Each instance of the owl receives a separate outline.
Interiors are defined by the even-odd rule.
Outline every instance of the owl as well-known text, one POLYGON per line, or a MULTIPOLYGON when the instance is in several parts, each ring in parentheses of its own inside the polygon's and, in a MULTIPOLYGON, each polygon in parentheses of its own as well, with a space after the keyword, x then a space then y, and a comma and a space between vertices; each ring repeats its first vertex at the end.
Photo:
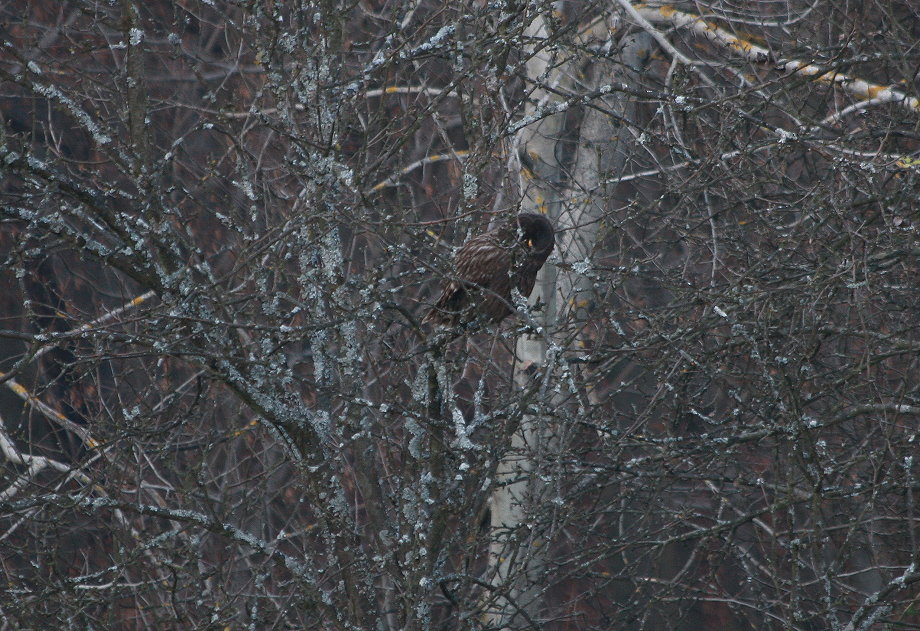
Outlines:
POLYGON ((470 322, 480 316, 493 323, 498 323, 514 311, 511 301, 511 292, 514 287, 526 298, 534 288, 537 274, 555 247, 554 228, 547 218, 539 214, 521 213, 513 220, 502 226, 471 238, 455 254, 452 269, 442 285, 441 294, 423 321, 449 326, 470 322))

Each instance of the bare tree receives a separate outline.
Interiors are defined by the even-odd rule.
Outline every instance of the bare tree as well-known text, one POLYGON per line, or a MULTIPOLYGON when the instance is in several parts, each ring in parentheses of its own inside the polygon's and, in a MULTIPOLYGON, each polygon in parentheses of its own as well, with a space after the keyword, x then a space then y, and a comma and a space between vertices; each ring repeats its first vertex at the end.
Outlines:
POLYGON ((480 2, 54 2, 0 2, 0 196, 1 293, 0 554, 7 588, 0 599, 0 628, 507 629, 920 629, 916 446, 920 405, 920 217, 918 213, 920 14, 909 1, 728 3, 480 2), (497 326, 479 322, 438 329, 423 322, 459 243, 523 211, 545 213, 557 227, 557 247, 532 295, 511 297, 516 314, 497 326))

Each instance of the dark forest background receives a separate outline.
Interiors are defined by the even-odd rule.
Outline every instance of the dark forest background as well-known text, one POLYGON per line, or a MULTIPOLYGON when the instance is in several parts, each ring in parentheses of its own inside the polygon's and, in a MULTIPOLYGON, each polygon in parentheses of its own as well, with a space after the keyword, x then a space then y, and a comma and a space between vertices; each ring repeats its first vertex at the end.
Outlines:
POLYGON ((920 8, 911 0, 631 3, 626 0, 504 1, 4 0, 0 13, 0 629, 631 629, 856 631, 920 629, 920 210, 920 8), (501 325, 439 333, 421 322, 463 240, 522 211, 546 213, 557 227, 557 246, 530 301, 501 325))

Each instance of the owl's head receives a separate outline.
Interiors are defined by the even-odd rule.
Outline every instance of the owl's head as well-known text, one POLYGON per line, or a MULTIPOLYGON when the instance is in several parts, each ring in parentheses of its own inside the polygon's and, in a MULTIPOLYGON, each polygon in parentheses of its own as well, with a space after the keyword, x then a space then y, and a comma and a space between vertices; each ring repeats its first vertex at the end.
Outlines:
POLYGON ((555 246, 554 230, 550 221, 543 215, 532 213, 522 213, 517 216, 518 225, 520 229, 522 242, 532 255, 545 261, 555 246))

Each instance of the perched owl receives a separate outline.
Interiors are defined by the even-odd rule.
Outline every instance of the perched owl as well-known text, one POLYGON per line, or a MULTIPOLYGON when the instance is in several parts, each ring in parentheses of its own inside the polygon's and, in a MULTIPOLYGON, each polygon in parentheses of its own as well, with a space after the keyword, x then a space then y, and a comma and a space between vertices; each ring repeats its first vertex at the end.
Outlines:
POLYGON ((512 313, 511 292, 514 287, 526 298, 534 288, 537 273, 544 264, 555 245, 553 225, 543 215, 523 213, 503 226, 471 238, 457 252, 454 258, 452 271, 442 285, 441 295, 423 321, 450 326, 471 321, 479 315, 496 324, 512 313))

